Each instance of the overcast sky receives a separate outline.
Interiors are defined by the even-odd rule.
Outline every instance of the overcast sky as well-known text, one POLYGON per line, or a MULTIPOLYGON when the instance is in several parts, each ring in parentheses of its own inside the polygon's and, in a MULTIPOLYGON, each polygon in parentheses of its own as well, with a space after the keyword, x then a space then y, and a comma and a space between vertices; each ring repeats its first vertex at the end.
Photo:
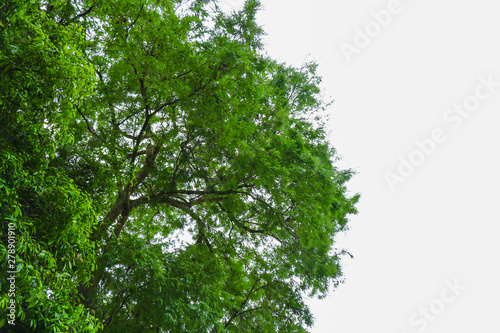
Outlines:
MULTIPOLYGON (((317 321, 312 333, 329 333, 500 332, 500 321, 499 214, 500 159, 499 155, 500 129, 500 22, 497 2, 485 0, 444 1, 404 0, 399 1, 263 0, 264 9, 258 16, 267 33, 267 50, 273 57, 298 66, 309 57, 318 61, 325 94, 336 100, 330 110, 332 122, 330 127, 332 142, 343 159, 338 165, 356 170, 359 174, 347 185, 352 194, 360 192, 359 214, 351 218, 350 231, 338 237, 338 245, 350 251, 356 258, 343 260, 346 282, 324 300, 310 302, 317 321)), ((228 6, 238 7, 242 0, 222 0, 228 6)))

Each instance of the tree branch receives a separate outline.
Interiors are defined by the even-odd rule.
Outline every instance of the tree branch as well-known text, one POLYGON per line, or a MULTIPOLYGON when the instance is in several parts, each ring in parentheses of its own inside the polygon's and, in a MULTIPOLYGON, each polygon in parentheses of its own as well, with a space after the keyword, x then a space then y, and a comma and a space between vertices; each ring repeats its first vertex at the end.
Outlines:
POLYGON ((249 309, 244 311, 238 312, 235 313, 225 325, 224 328, 227 328, 234 319, 246 313, 263 309, 263 307, 261 306, 258 307, 249 309))
POLYGON ((104 141, 99 135, 95 132, 90 123, 83 113, 80 109, 79 105, 76 105, 76 109, 77 111, 83 119, 86 124, 88 131, 93 135, 99 139, 99 140, 104 141))
POLYGON ((71 21, 74 21, 79 18, 87 15, 98 5, 92 5, 92 6, 88 8, 88 9, 72 18, 71 21))

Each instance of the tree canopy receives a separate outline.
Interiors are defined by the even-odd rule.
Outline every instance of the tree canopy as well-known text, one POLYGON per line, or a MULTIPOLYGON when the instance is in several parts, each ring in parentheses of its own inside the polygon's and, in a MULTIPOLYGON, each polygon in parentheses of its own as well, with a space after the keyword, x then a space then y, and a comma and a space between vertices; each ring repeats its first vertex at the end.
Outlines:
MULTIPOLYGON (((303 299, 309 296, 323 297, 342 280, 340 258, 345 252, 334 247, 334 236, 347 228, 348 215, 356 213, 357 194, 349 198, 345 185, 353 173, 334 166, 337 156, 327 137, 318 112, 329 106, 322 98, 316 64, 311 62, 297 68, 275 61, 266 54, 261 40, 263 32, 254 19, 261 4, 256 0, 248 0, 240 11, 223 12, 215 1, 91 0, 22 1, 9 0, 0 5, 0 123, 0 203, 2 272, 8 272, 8 226, 15 223, 16 267, 16 326, 0 320, 0 324, 15 332, 307 332, 314 319, 303 299)), ((0 308, 5 311, 10 301, 8 281, 1 280, 0 308)))

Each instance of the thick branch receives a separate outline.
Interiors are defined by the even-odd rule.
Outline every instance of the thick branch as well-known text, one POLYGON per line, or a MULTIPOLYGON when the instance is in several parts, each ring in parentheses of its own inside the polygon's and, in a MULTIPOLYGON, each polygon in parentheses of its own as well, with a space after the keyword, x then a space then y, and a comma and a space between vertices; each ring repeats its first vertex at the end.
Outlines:
POLYGON ((114 235, 118 238, 124 226, 127 221, 131 211, 130 200, 126 200, 123 206, 121 217, 114 230, 114 235))
POLYGON ((146 150, 146 155, 145 162, 143 166, 140 171, 136 175, 134 183, 130 189, 130 193, 134 193, 139 185, 145 180, 150 173, 154 165, 155 160, 161 149, 160 144, 154 146, 149 144, 146 150))

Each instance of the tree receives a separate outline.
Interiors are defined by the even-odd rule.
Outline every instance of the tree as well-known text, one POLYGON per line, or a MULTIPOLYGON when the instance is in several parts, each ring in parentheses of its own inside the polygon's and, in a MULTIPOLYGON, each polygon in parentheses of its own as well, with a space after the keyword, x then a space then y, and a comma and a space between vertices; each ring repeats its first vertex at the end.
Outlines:
MULTIPOLYGON (((335 152, 328 142, 322 123, 314 118, 326 105, 322 100, 314 62, 295 68, 277 62, 265 55, 261 41, 262 32, 254 19, 260 5, 257 0, 249 0, 241 11, 224 14, 212 0, 182 1, 122 0, 118 1, 79 1, 51 2, 38 11, 46 11, 60 29, 82 29, 85 39, 69 53, 84 56, 68 60, 76 70, 93 69, 96 84, 66 102, 70 115, 74 109, 78 116, 50 119, 50 128, 57 133, 72 131, 72 140, 55 141, 53 155, 46 164, 47 169, 71 180, 74 186, 65 190, 90 199, 91 205, 80 203, 75 206, 92 208, 98 216, 85 244, 95 244, 96 266, 89 282, 74 276, 84 307, 104 324, 104 332, 135 331, 169 332, 306 332, 313 318, 304 301, 305 296, 323 296, 341 280, 340 252, 333 251, 334 235, 346 228, 348 214, 354 214, 358 196, 347 197, 345 185, 353 172, 334 167, 335 152)), ((60 98, 48 98, 46 109, 60 110, 60 98)), ((60 94, 74 94, 61 88, 52 88, 60 94)), ((83 215, 75 214, 74 224, 83 215)))

